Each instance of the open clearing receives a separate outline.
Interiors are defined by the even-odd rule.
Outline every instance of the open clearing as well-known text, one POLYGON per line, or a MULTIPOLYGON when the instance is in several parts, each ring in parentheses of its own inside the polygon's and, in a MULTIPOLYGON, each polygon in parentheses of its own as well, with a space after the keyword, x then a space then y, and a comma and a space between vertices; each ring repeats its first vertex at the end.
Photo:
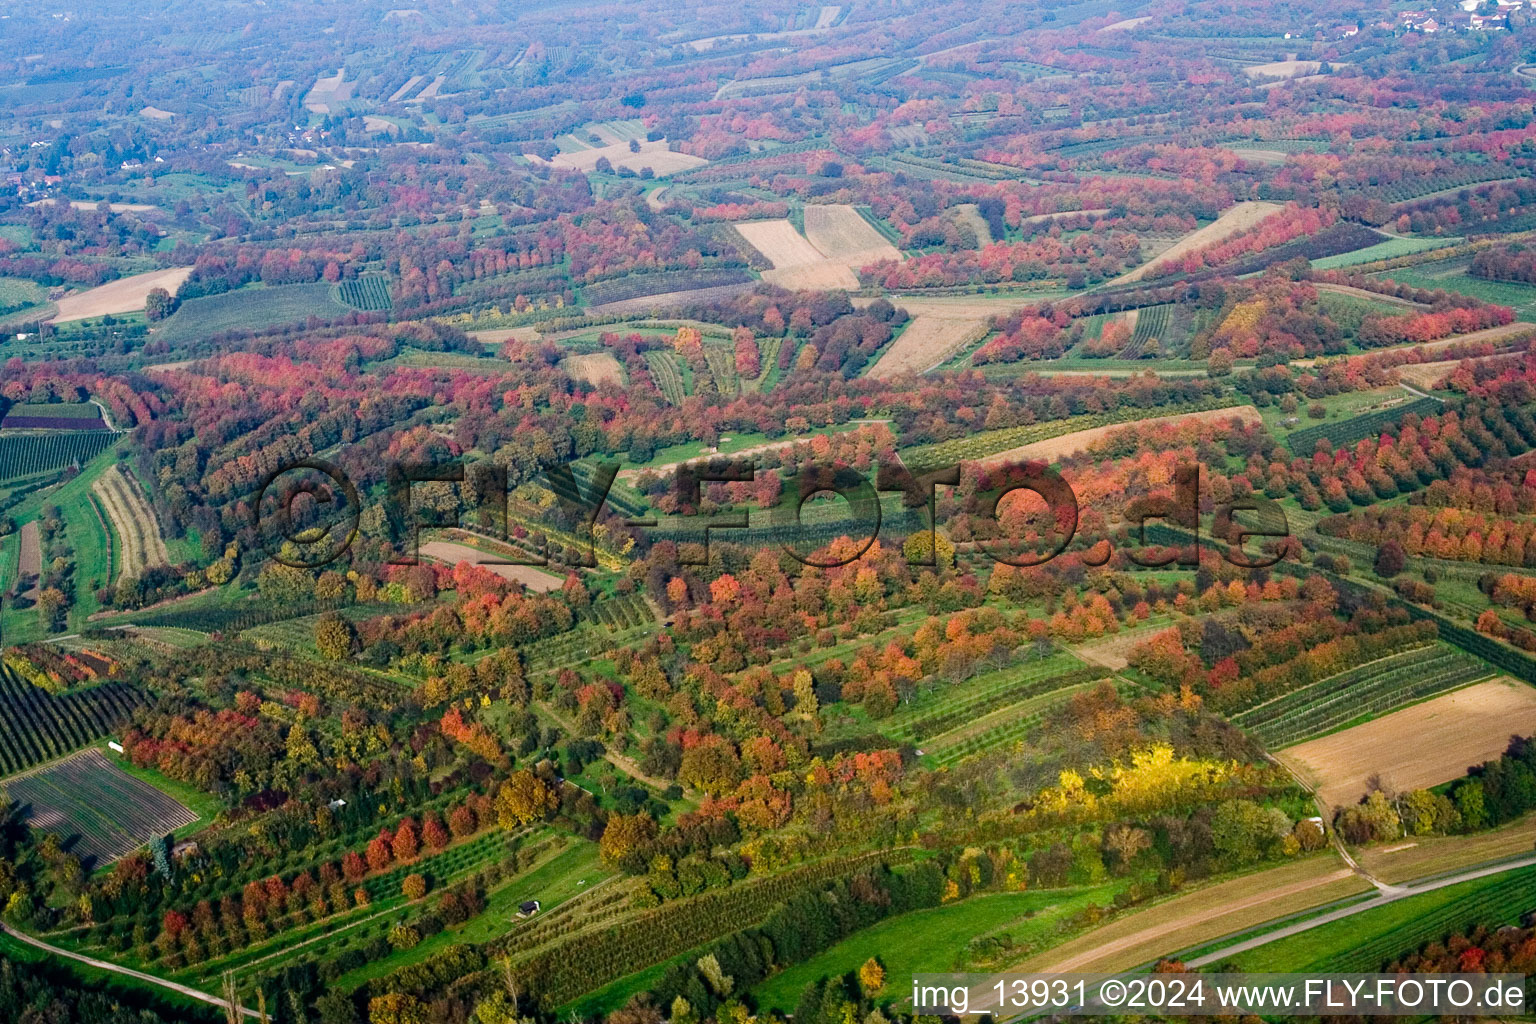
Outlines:
POLYGON ((1152 427, 1173 426, 1197 422, 1223 422, 1235 418, 1247 424, 1261 423, 1260 413, 1253 405, 1243 405, 1223 409, 1148 418, 1130 423, 1120 423, 1091 428, 1009 449, 978 461, 983 465, 1003 463, 1013 461, 1040 460, 1049 463, 1084 450, 1109 435, 1122 430, 1144 431, 1152 427))
POLYGON ((1169 899, 1142 911, 1134 912, 1009 968, 1015 972, 1120 971, 1182 948, 1195 945, 1289 914, 1371 889, 1369 883, 1328 854, 1239 877, 1169 899))
POLYGON ((1134 646, 1168 627, 1167 622, 1157 625, 1130 630, 1089 643, 1069 647, 1070 651, 1083 661, 1102 666, 1118 672, 1128 667, 1128 654, 1134 646))
MULTIPOLYGON (((133 212, 145 212, 159 210, 157 206, 149 204, 135 203, 111 202, 105 204, 112 213, 133 212)), ((69 200, 67 205, 76 210, 95 210, 102 206, 101 202, 78 200, 69 200)), ((43 199, 28 203, 28 207, 37 207, 49 204, 61 204, 67 201, 60 199, 43 199)))
POLYGON ((1471 766, 1496 757, 1504 751, 1513 732, 1528 735, 1536 730, 1536 688, 1504 678, 1473 685, 1334 734, 1282 750, 1276 755, 1316 788, 1319 798, 1333 807, 1351 805, 1367 793, 1367 779, 1376 774, 1397 791, 1433 786, 1460 776, 1471 766))
POLYGON ((129 313, 143 310, 147 296, 152 289, 161 287, 174 294, 192 271, 192 267, 178 267, 149 272, 119 279, 77 294, 67 296, 57 301, 58 312, 52 321, 58 323, 111 314, 129 313))
POLYGON ((20 546, 18 565, 17 591, 21 597, 32 601, 36 597, 42 564, 41 555, 40 528, 37 520, 31 520, 21 527, 19 536, 20 546))
POLYGON ((148 567, 170 564, 170 559, 153 512, 134 482, 126 477, 119 466, 114 465, 100 475, 92 486, 92 491, 101 503, 110 520, 118 549, 117 569, 124 576, 138 576, 148 567))
POLYGON ((543 593, 559 589, 565 581, 560 577, 530 565, 484 564, 498 557, 465 545, 445 541, 433 540, 420 545, 419 552, 425 557, 450 565, 466 562, 477 565, 502 578, 522 585, 531 591, 543 593))
POLYGON ((66 848, 82 858, 95 858, 97 866, 117 859, 143 846, 151 838, 167 835, 199 819, 194 812, 170 796, 117 768, 97 749, 90 749, 45 767, 6 779, 7 794, 24 809, 25 819, 33 828, 59 835, 66 843, 66 848), (69 837, 77 837, 74 846, 67 845, 69 837))
POLYGON ((984 337, 989 330, 989 321, 973 318, 920 315, 911 320, 900 335, 868 371, 868 377, 885 378, 908 373, 921 374, 942 364, 966 346, 984 337))
POLYGON ((1152 16, 1145 16, 1125 19, 1103 27, 1098 31, 1105 32, 1128 30, 1137 27, 1150 21, 1152 16))
POLYGON ((1316 75, 1321 67, 1321 62, 1313 60, 1287 60, 1252 66, 1244 68, 1244 74, 1253 79, 1276 78, 1287 79, 1307 75, 1316 75))
POLYGON ((901 253, 867 222, 854 207, 847 205, 810 205, 804 209, 806 240, 828 259, 842 263, 853 269, 884 260, 901 260, 901 253))
POLYGON ((1176 261, 1188 253, 1217 243, 1234 234, 1252 227, 1268 216, 1282 209, 1281 204, 1265 201, 1249 201, 1237 203, 1221 213, 1217 220, 1188 234, 1155 258, 1108 283, 1112 285, 1139 281, 1152 269, 1176 261))
POLYGON ((990 228, 980 214, 977 204, 971 203, 965 203, 952 208, 952 213, 957 224, 969 227, 975 236, 979 247, 991 244, 993 240, 991 236, 990 228))
MULTIPOLYGON (((594 171, 599 160, 605 157, 615 170, 626 168, 637 173, 647 166, 659 177, 705 165, 708 161, 703 158, 669 150, 667 139, 651 141, 637 141, 638 151, 632 153, 627 142, 592 148, 570 153, 560 153, 547 163, 556 166, 590 173, 594 171)), ((528 153, 525 158, 534 163, 545 163, 544 159, 528 153)))
POLYGON ((597 353, 570 356, 561 361, 561 367, 571 377, 583 380, 595 386, 607 382, 622 386, 624 379, 623 369, 615 357, 608 353, 597 353))

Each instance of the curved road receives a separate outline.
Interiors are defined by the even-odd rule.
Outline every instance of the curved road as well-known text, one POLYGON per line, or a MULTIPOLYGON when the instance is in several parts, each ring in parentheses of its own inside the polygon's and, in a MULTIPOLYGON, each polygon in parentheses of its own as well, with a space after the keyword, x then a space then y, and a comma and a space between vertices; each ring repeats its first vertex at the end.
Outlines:
MULTIPOLYGON (((91 958, 53 946, 24 933, 1 921, 0 927, 6 934, 19 941, 54 955, 77 961, 102 970, 136 979, 221 1008, 228 1008, 226 1001, 202 991, 104 961, 91 958)), ((259 1018, 259 1013, 241 1006, 240 1012, 249 1018, 259 1018)))

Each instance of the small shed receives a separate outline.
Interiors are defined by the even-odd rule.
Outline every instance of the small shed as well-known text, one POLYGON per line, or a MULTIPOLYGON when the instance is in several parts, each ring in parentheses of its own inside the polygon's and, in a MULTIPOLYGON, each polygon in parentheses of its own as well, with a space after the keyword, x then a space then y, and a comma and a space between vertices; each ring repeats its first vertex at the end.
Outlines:
POLYGON ((536 900, 523 901, 519 906, 518 918, 526 918, 532 916, 538 912, 541 908, 540 901, 536 900))

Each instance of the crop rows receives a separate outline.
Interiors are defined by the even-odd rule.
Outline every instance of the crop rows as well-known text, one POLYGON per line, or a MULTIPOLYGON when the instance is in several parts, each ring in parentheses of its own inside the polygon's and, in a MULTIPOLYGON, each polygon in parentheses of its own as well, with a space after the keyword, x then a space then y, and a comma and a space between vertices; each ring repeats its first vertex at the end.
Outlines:
POLYGON ((1420 178, 1416 177, 1390 184, 1362 189, 1366 194, 1389 203, 1401 203, 1450 189, 1468 187, 1481 183, 1510 177, 1508 169, 1490 164, 1481 166, 1470 166, 1458 171, 1441 173, 1420 178))
POLYGON ((1234 716, 1236 723, 1252 730, 1270 747, 1287 746, 1321 734, 1364 715, 1388 711, 1411 702, 1489 675, 1489 670, 1483 662, 1442 643, 1431 649, 1413 649, 1372 662, 1317 682, 1234 716))
POLYGON ((388 309, 393 305, 387 278, 381 275, 369 274, 341 282, 337 287, 337 298, 341 303, 364 311, 376 311, 388 309))
POLYGON ((1525 912, 1536 908, 1536 869, 1527 868, 1509 872, 1478 891, 1418 917, 1409 924, 1372 939, 1350 950, 1328 956, 1323 961, 1306 966, 1311 970, 1333 972, 1366 972, 1379 970, 1393 960, 1418 950, 1428 942, 1439 941, 1477 924, 1494 925, 1512 922, 1525 912))
POLYGON ((932 755, 936 766, 951 765, 975 754, 1003 746, 1023 738, 1042 724, 1048 713, 1088 684, 1083 681, 1030 698, 1014 706, 1017 715, 981 731, 946 742, 942 737, 933 747, 925 752, 932 755))
POLYGON ((704 359, 715 380, 717 390, 723 395, 729 396, 738 393, 740 387, 734 364, 734 353, 732 349, 721 345, 703 345, 704 359))
POLYGON ((1131 340, 1123 350, 1118 354, 1118 358, 1135 358, 1139 356, 1149 341, 1158 340, 1161 347, 1166 347, 1165 343, 1173 309, 1171 303, 1144 308, 1140 310, 1131 340))
POLYGON ((922 706, 894 719, 881 731, 895 739, 917 741, 949 731, 969 720, 973 720, 1009 704, 1104 675, 1104 670, 1080 665, 1075 659, 1054 657, 1020 672, 1004 671, 1000 678, 982 688, 956 694, 933 704, 922 706))
POLYGON ((675 405, 680 405, 685 397, 684 383, 676 354, 665 350, 650 350, 644 354, 653 379, 666 400, 675 405))
POLYGON ((84 859, 94 859, 98 865, 133 851, 152 838, 164 836, 197 820, 197 815, 173 798, 117 768, 98 750, 90 750, 7 783, 10 797, 28 809, 29 821, 63 837, 79 836, 73 851, 84 859))
MULTIPOLYGON (((674 902, 599 930, 583 930, 513 967, 544 1006, 552 1008, 615 979, 666 959, 680 949, 688 949, 757 923, 795 895, 883 860, 889 864, 904 858, 887 850, 859 856, 818 862, 757 881, 748 881, 674 902)), ((495 957, 505 950, 498 941, 486 949, 495 957)))
POLYGON ((95 741, 115 730, 143 700, 141 693, 129 684, 110 682, 56 696, 21 679, 8 667, 0 666, 0 741, 0 773, 9 774, 62 755, 95 741))
POLYGON ((1288 437, 1287 442, 1293 453, 1302 456, 1309 456, 1314 452, 1318 439, 1325 439, 1334 447, 1346 446, 1378 434, 1409 413, 1428 416, 1441 408, 1441 402, 1431 398, 1421 398, 1404 405, 1370 412, 1334 423, 1324 424, 1295 431, 1288 437))
POLYGON ((617 632, 642 626, 654 619, 643 598, 638 595, 630 594, 598 602, 592 605, 590 611, 590 619, 602 625, 612 632, 617 632))
POLYGON ((74 465, 84 465, 111 445, 119 435, 117 431, 99 430, 95 431, 73 431, 68 433, 0 436, 0 479, 8 480, 44 472, 61 470, 74 465))

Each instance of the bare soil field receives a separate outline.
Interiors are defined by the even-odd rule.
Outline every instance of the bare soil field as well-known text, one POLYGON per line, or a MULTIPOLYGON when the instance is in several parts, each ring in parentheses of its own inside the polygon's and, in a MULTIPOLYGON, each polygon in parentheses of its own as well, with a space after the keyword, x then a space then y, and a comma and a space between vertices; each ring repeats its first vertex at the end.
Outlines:
POLYGON ((1377 773, 1399 791, 1436 785, 1460 776, 1470 767, 1503 753, 1513 732, 1528 735, 1536 730, 1536 688, 1505 678, 1472 685, 1340 732, 1282 750, 1276 755, 1316 787, 1319 798, 1334 807, 1350 805, 1367 793, 1367 780, 1377 773))
POLYGON ((1144 16, 1131 18, 1116 22, 1101 28, 1099 32, 1107 32, 1127 30, 1137 27, 1150 21, 1151 16, 1144 16))
POLYGON ((19 532, 19 551, 17 589, 19 596, 34 601, 37 593, 42 561, 39 523, 35 519, 23 525, 19 532))
POLYGON ((1288 60, 1247 67, 1243 70, 1245 75, 1253 79, 1274 78, 1288 79, 1304 75, 1316 75, 1319 71, 1322 63, 1312 60, 1288 60))
POLYGON ((911 320, 900 335, 886 350, 869 370, 867 375, 876 378, 886 378, 908 373, 921 374, 941 365, 966 346, 984 337, 989 330, 989 322, 983 319, 921 315, 911 320))
POLYGON ((591 384, 596 385, 607 382, 622 386, 624 382, 623 368, 612 354, 606 353, 595 353, 569 356, 561 361, 561 368, 573 378, 584 380, 591 384))
POLYGON ((136 312, 144 308, 147 295, 153 288, 160 287, 174 294, 181 284, 191 273, 192 267, 179 267, 154 271, 119 279, 77 294, 66 296, 57 301, 58 312, 52 320, 57 323, 113 314, 136 312))
POLYGON ((1248 424, 1262 422, 1256 407, 1245 405, 1222 409, 1150 418, 1130 423, 1114 424, 1082 430, 1010 449, 979 461, 984 465, 1013 461, 1042 460, 1048 463, 1081 451, 1117 431, 1126 430, 1143 431, 1150 428, 1197 422, 1219 422, 1237 418, 1248 424))
POLYGON ((1238 202, 1223 212, 1217 220, 1188 234, 1155 258, 1108 283, 1122 284, 1141 280, 1151 269, 1173 261, 1192 251, 1217 243, 1240 231, 1248 229, 1282 208, 1278 203, 1260 201, 1238 202))
POLYGON ((119 466, 114 465, 102 474, 92 486, 92 491, 97 497, 111 522, 112 529, 118 540, 118 569, 123 575, 137 576, 150 566, 169 565, 168 553, 152 510, 134 482, 126 477, 119 466))
MULTIPOLYGON (((592 148, 572 153, 560 153, 547 163, 588 173, 594 171, 599 160, 606 157, 614 169, 627 168, 638 173, 643 167, 650 167, 655 175, 659 177, 705 165, 708 161, 700 157, 670 151, 666 139, 638 142, 639 152, 631 152, 627 142, 592 148)), ((532 162, 543 163, 542 158, 529 154, 526 158, 532 162)))
POLYGON ((169 111, 152 106, 146 106, 140 112, 141 116, 155 120, 166 121, 172 120, 175 116, 174 112, 169 111))
POLYGON ((497 557, 468 546, 440 540, 433 540, 420 545, 419 553, 427 558, 450 565, 466 562, 481 566, 488 571, 504 579, 521 584, 530 591, 542 593, 559 589, 565 581, 560 577, 531 565, 483 564, 497 557))
POLYGON ((1368 890, 1370 885, 1331 855, 1317 856, 1207 886, 1117 918, 1062 945, 1033 956, 1009 970, 1027 972, 1120 971, 1174 950, 1208 941, 1289 914, 1368 890))
POLYGON ((855 269, 862 266, 884 260, 901 260, 901 253, 867 222, 854 207, 847 205, 812 205, 805 208, 805 234, 808 241, 827 258, 855 269))

